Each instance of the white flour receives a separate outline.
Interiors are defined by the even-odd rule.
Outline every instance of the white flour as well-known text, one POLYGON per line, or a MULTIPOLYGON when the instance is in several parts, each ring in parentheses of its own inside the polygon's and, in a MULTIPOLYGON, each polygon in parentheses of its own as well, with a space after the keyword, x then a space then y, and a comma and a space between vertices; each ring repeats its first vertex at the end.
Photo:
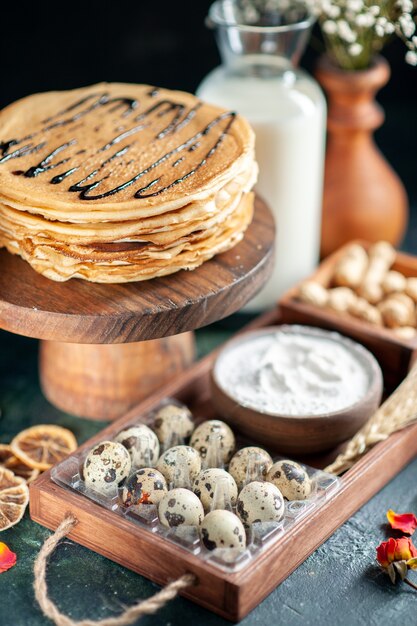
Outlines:
POLYGON ((214 373, 217 382, 229 396, 234 397, 239 404, 263 412, 294 416, 315 415, 341 410, 352 405, 365 395, 369 387, 370 377, 366 366, 355 353, 346 347, 330 334, 328 339, 316 336, 299 333, 276 332, 250 338, 224 351, 217 361, 214 373))

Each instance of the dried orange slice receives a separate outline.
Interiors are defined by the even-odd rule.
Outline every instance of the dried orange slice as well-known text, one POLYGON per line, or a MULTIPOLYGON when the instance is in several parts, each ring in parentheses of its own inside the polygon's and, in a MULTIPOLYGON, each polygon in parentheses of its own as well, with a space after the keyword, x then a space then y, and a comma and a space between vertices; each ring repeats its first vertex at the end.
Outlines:
POLYGON ((5 461, 4 467, 11 470, 15 475, 21 477, 29 484, 39 476, 41 470, 28 467, 28 466, 15 456, 13 454, 10 458, 5 461))
POLYGON ((40 472, 38 469, 34 469, 30 468, 16 457, 13 453, 9 444, 0 444, 0 466, 2 466, 13 471, 14 474, 21 477, 25 479, 28 484, 38 477, 40 472))
POLYGON ((13 454, 28 467, 42 471, 48 469, 77 448, 77 442, 72 432, 67 429, 54 425, 37 425, 20 432, 12 441, 10 445, 13 454))
POLYGON ((10 445, 6 444, 0 444, 0 465, 4 466, 7 461, 12 457, 14 456, 12 451, 11 450, 10 445))
POLYGON ((23 478, 15 476, 13 472, 0 466, 0 531, 6 530, 19 522, 22 518, 29 500, 29 490, 23 478))

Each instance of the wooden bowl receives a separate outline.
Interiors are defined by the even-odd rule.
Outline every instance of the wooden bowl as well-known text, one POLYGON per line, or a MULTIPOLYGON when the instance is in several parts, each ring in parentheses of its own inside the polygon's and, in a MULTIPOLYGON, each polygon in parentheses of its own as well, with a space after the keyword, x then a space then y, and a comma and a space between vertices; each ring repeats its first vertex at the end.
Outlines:
MULTIPOLYGON (((330 286, 335 267, 347 249, 351 244, 347 244, 325 259, 311 276, 290 288, 279 300, 279 309, 283 323, 292 324, 304 324, 337 331, 357 341, 370 350, 377 359, 382 369, 386 389, 390 392, 401 383, 407 374, 417 355, 417 335, 409 339, 399 337, 391 329, 376 326, 346 314, 336 312, 326 308, 320 308, 297 300, 300 285, 307 280, 313 280, 321 284, 326 288, 330 286)), ((406 277, 417 276, 417 257, 405 253, 397 252, 395 260, 391 269, 398 271, 406 277)), ((363 246, 366 250, 370 248, 370 243, 359 240, 355 242, 363 246)))
POLYGON ((217 358, 211 373, 211 383, 212 401, 220 415, 233 427, 247 437, 285 454, 294 455, 315 453, 330 449, 352 437, 363 425, 378 407, 381 400, 383 388, 382 372, 376 360, 370 352, 362 346, 336 333, 312 327, 283 325, 245 333, 228 342, 217 358), (368 372, 369 384, 366 394, 355 403, 341 410, 315 415, 295 416, 264 412, 239 404, 235 398, 223 388, 218 378, 216 366, 227 352, 240 344, 258 336, 277 333, 279 330, 334 340, 350 350, 368 372))

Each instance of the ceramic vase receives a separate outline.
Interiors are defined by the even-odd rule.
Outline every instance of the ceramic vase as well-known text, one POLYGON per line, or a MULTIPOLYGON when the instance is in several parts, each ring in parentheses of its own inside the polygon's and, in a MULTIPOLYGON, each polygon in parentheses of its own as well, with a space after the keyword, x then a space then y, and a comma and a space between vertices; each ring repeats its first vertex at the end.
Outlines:
POLYGON ((375 94, 389 81, 390 69, 387 60, 377 56, 368 70, 346 71, 335 67, 325 55, 319 61, 316 71, 316 76, 323 87, 328 97, 328 134, 325 165, 321 250, 323 258, 348 241, 354 239, 364 239, 370 241, 386 240, 397 246, 400 242, 407 226, 408 204, 405 188, 397 175, 376 146, 373 133, 384 122, 384 112, 375 101, 375 94))

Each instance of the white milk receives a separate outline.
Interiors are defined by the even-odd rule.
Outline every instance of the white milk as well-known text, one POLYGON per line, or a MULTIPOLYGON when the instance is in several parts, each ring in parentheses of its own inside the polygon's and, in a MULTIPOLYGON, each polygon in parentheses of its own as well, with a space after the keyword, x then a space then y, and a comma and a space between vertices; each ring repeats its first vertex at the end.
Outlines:
POLYGON ((249 311, 256 311, 274 306, 280 295, 297 281, 309 275, 317 264, 319 253, 325 132, 325 101, 320 89, 313 79, 297 70, 295 75, 292 71, 284 72, 281 76, 263 77, 231 74, 220 67, 210 73, 199 87, 197 95, 208 102, 236 110, 248 119, 255 131, 256 137, 256 155, 260 170, 256 191, 267 200, 276 220, 277 231, 275 264, 272 277, 265 287, 245 308, 249 311))

